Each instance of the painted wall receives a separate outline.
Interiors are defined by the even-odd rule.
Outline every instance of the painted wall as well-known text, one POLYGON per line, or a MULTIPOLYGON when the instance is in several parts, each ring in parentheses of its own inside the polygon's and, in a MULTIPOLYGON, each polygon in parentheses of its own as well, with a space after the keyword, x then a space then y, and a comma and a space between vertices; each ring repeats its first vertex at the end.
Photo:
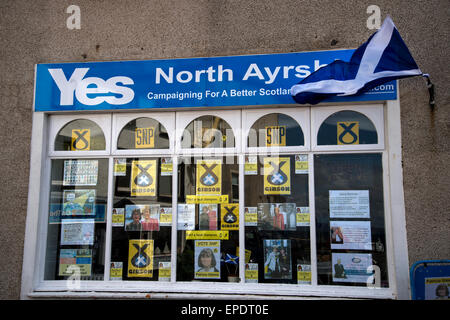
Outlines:
POLYGON ((0 299, 19 299, 27 199, 34 72, 34 64, 39 63, 158 59, 324 50, 359 47, 373 32, 366 26, 369 15, 366 11, 369 5, 379 5, 383 19, 389 13, 421 69, 430 74, 436 86, 436 107, 433 112, 428 105, 428 93, 423 79, 417 78, 400 80, 405 201, 410 264, 420 259, 450 258, 450 206, 447 194, 450 190, 450 100, 448 58, 450 42, 450 4, 447 0, 413 1, 368 1, 346 0, 334 1, 269 0, 265 1, 181 0, 140 1, 134 0, 89 1, 3 0, 0 4, 0 131, 2 151, 0 155, 0 202, 2 206, 0 220, 0 299), (70 15, 65 11, 70 4, 75 4, 81 8, 81 29, 69 30, 66 21, 70 15))

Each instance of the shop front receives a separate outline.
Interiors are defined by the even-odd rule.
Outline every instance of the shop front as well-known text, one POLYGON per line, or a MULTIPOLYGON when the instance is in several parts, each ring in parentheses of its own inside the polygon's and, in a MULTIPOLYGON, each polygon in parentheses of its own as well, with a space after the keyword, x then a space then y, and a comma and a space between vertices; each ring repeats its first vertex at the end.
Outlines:
POLYGON ((38 64, 36 69, 30 178, 22 288, 27 298, 65 297, 89 297, 234 298, 254 296, 260 298, 287 297, 378 298, 408 298, 408 266, 401 163, 400 108, 396 81, 385 84, 357 97, 337 97, 317 106, 295 105, 289 91, 290 87, 326 63, 350 57, 352 50, 166 60, 46 64, 38 64))

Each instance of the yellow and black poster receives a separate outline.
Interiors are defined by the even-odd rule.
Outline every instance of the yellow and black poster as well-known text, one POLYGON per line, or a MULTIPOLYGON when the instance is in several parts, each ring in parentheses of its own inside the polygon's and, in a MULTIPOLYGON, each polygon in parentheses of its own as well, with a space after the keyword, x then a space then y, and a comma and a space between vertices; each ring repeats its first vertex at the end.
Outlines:
POLYGON ((266 145, 267 147, 278 146, 286 146, 286 126, 267 126, 266 128, 265 126, 266 136, 266 145))
POLYGON ((157 172, 157 160, 134 160, 132 161, 131 188, 131 196, 156 196, 157 172))
POLYGON ((155 128, 153 127, 149 127, 147 128, 136 128, 135 131, 135 148, 154 148, 155 128))
POLYGON ((340 145, 352 145, 359 144, 359 122, 357 121, 349 121, 345 122, 337 122, 337 144, 340 145))
POLYGON ((128 277, 153 277, 153 264, 154 240, 129 240, 128 268, 128 277))
POLYGON ((214 195, 220 196, 222 192, 222 160, 217 160, 209 159, 207 160, 198 160, 196 166, 196 195, 203 195, 207 196, 214 195))
POLYGON ((71 151, 89 151, 90 149, 90 129, 74 129, 72 130, 71 141, 71 151))
POLYGON ((264 165, 263 169, 264 175, 264 194, 278 195, 285 194, 291 194, 290 166, 290 158, 288 157, 272 158, 274 157, 265 157, 264 160, 264 165))
POLYGON ((221 204, 221 230, 239 230, 239 204, 237 203, 231 203, 227 204, 221 204))

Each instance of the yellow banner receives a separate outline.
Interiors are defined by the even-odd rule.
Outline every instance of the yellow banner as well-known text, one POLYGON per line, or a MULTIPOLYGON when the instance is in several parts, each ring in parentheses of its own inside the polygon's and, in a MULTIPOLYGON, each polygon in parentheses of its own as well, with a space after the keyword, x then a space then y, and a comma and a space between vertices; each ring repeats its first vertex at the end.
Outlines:
POLYGON ((155 127, 148 127, 146 128, 136 128, 135 131, 135 148, 154 148, 155 127))
POLYGON ((350 145, 359 144, 359 122, 357 121, 350 121, 346 122, 337 122, 337 144, 340 145, 350 145))
POLYGON ((196 166, 196 195, 222 195, 222 190, 221 186, 222 184, 222 160, 213 160, 198 160, 196 166))
POLYGON ((128 277, 153 277, 153 260, 154 240, 129 240, 128 272, 128 277))
POLYGON ((132 160, 131 188, 131 196, 156 196, 157 168, 157 160, 132 160))
POLYGON ((89 151, 90 149, 90 129, 73 129, 71 135, 71 151, 89 151))
POLYGON ((286 126, 267 126, 266 128, 265 126, 266 136, 266 145, 267 147, 278 146, 286 146, 286 126))
POLYGON ((263 170, 264 174, 264 194, 291 194, 290 171, 290 158, 288 157, 275 158, 271 157, 265 157, 264 160, 264 166, 263 170))
POLYGON ((229 238, 229 232, 227 231, 211 231, 195 230, 189 231, 190 230, 186 231, 186 240, 228 240, 229 238))
POLYGON ((187 195, 186 198, 186 203, 189 204, 213 204, 224 203, 228 203, 228 195, 214 196, 203 196, 191 195, 187 195))
POLYGON ((221 230, 239 230, 239 204, 235 203, 230 203, 232 204, 221 204, 221 230))

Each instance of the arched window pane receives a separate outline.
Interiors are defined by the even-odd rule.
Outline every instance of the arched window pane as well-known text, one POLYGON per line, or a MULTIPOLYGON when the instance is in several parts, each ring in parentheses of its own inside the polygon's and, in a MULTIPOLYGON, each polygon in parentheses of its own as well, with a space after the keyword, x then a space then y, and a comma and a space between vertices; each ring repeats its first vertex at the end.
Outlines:
POLYGON ((295 146, 300 146, 304 145, 304 135, 298 122, 291 117, 287 115, 279 113, 274 113, 263 116, 254 123, 249 132, 247 141, 249 147, 262 147, 295 146))
POLYGON ((131 121, 124 127, 119 135, 117 145, 117 149, 169 149, 169 137, 166 129, 159 121, 149 118, 141 117, 131 121))
POLYGON ((55 141, 55 151, 82 151, 105 150, 106 144, 104 135, 101 129, 97 124, 90 120, 82 119, 78 119, 69 123, 62 128, 57 135, 55 141))
POLYGON ((361 113, 353 111, 340 111, 328 117, 322 124, 318 132, 317 141, 317 145, 347 145, 370 144, 378 144, 378 139, 376 130, 371 120, 361 113))
POLYGON ((229 124, 221 118, 214 116, 202 116, 192 121, 184 130, 181 142, 182 148, 233 148, 235 145, 235 139, 233 131, 229 124))

